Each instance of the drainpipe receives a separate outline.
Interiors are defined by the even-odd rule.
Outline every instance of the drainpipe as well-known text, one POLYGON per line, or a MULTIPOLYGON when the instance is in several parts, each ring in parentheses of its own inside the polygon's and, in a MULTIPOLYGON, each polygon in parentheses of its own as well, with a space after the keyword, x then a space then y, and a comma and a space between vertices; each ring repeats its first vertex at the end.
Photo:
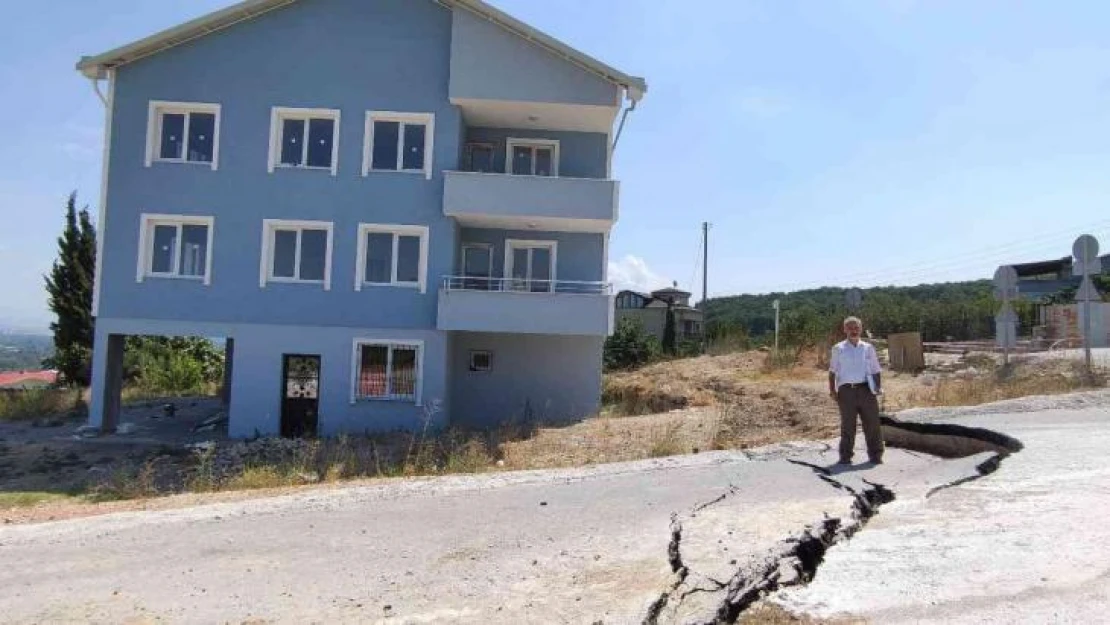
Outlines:
POLYGON ((104 106, 108 106, 108 101, 105 95, 101 91, 98 78, 91 78, 90 81, 92 84, 94 91, 104 106))
POLYGON ((635 109, 640 98, 640 94, 629 91, 629 98, 631 101, 631 106, 625 108, 622 114, 620 123, 613 141, 611 148, 612 151, 615 151, 627 119, 629 113, 635 109))

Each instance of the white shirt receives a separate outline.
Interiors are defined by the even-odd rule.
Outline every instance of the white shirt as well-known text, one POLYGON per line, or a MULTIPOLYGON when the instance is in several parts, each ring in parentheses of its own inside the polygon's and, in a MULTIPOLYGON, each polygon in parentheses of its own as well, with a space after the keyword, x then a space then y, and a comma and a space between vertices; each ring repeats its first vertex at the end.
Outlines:
POLYGON ((881 367, 874 347, 870 344, 861 340, 855 346, 847 339, 836 344, 831 350, 829 371, 836 375, 836 386, 838 387, 844 384, 861 383, 866 382, 868 375, 881 373, 881 367))

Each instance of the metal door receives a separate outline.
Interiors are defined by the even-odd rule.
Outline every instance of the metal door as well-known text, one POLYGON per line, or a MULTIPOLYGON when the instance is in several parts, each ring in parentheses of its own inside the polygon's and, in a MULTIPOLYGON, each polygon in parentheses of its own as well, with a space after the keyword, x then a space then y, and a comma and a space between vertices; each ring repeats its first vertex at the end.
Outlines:
POLYGON ((285 354, 283 358, 281 418, 281 436, 286 437, 295 437, 316 436, 318 422, 319 388, 321 359, 319 355, 285 354))

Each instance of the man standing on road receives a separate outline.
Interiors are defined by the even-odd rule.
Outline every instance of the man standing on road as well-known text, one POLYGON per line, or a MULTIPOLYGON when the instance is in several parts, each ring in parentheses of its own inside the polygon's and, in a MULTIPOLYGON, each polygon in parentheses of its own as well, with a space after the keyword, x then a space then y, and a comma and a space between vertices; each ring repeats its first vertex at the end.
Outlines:
POLYGON ((854 449, 857 414, 862 423, 869 459, 874 464, 881 464, 884 447, 881 430, 877 395, 881 394, 881 369, 875 349, 872 345, 861 340, 862 322, 854 316, 844 319, 843 328, 848 338, 836 344, 831 350, 829 376, 829 389, 831 397, 838 402, 841 419, 840 427, 839 464, 851 464, 854 449))

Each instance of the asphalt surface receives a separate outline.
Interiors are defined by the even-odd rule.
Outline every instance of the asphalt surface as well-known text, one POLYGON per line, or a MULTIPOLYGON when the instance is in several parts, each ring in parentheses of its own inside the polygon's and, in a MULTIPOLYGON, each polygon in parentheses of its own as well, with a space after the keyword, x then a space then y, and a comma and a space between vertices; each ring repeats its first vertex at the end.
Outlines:
MULTIPOLYGON (((812 584, 780 593, 774 599, 790 610, 821 618, 860 618, 873 623, 934 622, 959 623, 1110 623, 1110 443, 1110 410, 1104 407, 1000 414, 978 414, 943 421, 1000 430, 1021 440, 1026 448, 1004 460, 999 470, 985 477, 923 498, 902 497, 887 506, 849 544, 831 549, 812 584)), ((938 418, 944 414, 920 412, 918 416, 938 418)), ((1099 394, 1078 397, 1088 403, 1099 394)))
POLYGON ((751 452, 721 452, 578 469, 412 479, 171 511, 126 513, 35 525, 0 527, 0 622, 128 622, 639 623, 664 592, 675 589, 674 553, 684 562, 687 592, 675 593, 659 615, 659 622, 703 621, 719 609, 725 583, 782 547, 786 538, 827 518, 849 519, 858 493, 880 483, 897 494, 853 539, 831 547, 812 585, 775 595, 789 607, 818 615, 860 615, 875 621, 954 619, 1012 621, 1025 607, 1048 620, 1093 617, 1105 601, 1107 526, 1107 453, 1110 431, 1100 397, 1073 411, 961 417, 960 421, 1000 429, 1021 438, 1028 448, 1004 461, 998 473, 926 496, 931 490, 975 475, 979 456, 951 461, 890 449, 884 466, 858 465, 822 478, 813 468, 830 465, 836 454, 821 443, 787 445, 751 452), (1091 612, 1075 611, 1073 599, 1090 603, 1091 612))

